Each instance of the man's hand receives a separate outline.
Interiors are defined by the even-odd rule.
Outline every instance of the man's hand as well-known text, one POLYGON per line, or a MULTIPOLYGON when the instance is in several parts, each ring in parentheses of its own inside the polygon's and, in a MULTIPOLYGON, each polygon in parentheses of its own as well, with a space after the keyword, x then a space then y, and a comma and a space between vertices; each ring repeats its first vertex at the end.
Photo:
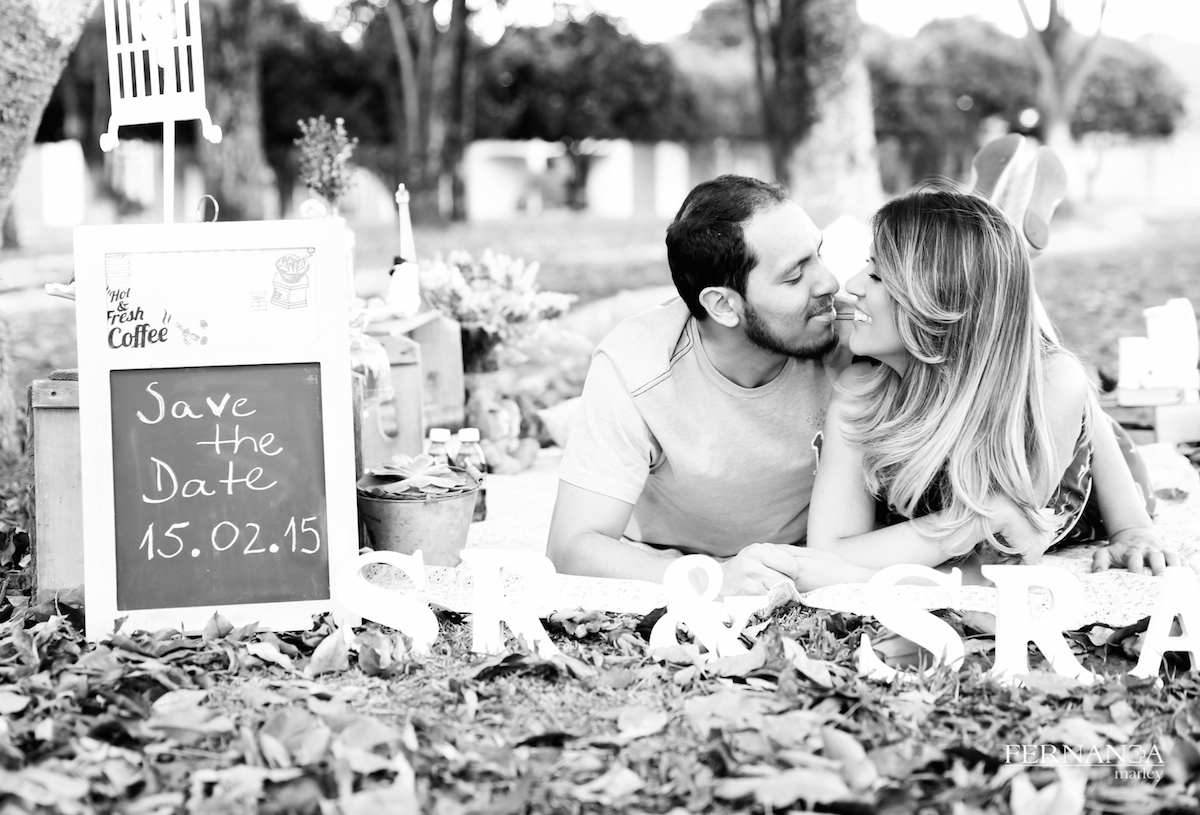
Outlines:
POLYGON ((794 581, 797 575, 797 563, 789 551, 800 548, 769 543, 755 543, 748 546, 733 557, 722 563, 723 580, 719 596, 756 595, 765 595, 778 583, 785 580, 794 581))
POLYGON ((1106 545, 1094 553, 1092 571, 1104 571, 1114 566, 1123 567, 1136 574, 1142 574, 1148 570, 1155 575, 1161 575, 1166 567, 1188 565, 1177 552, 1169 550, 1155 530, 1147 527, 1132 527, 1113 534, 1106 545))
POLYGON ((795 562, 796 575, 794 581, 798 591, 805 592, 840 583, 861 583, 869 581, 877 570, 850 563, 837 554, 829 551, 790 546, 786 549, 795 562))

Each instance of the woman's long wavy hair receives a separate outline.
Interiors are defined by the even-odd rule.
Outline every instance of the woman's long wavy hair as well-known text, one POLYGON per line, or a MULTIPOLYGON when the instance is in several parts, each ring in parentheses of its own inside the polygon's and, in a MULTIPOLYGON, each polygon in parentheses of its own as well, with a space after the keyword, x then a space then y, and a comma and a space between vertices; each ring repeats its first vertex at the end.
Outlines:
MULTIPOLYGON (((866 484, 875 495, 885 495, 893 509, 909 518, 926 514, 929 504, 942 508, 941 520, 919 519, 927 534, 942 539, 989 512, 984 501, 991 493, 1006 496, 1022 509, 1034 527, 1045 530, 1050 522, 1039 513, 1045 497, 1039 491, 1052 466, 1054 451, 1043 394, 1043 361, 1053 345, 1040 329, 1036 315, 1037 296, 1024 243, 1015 227, 998 208, 977 195, 944 188, 926 188, 888 202, 872 219, 874 264, 892 300, 897 332, 913 359, 903 374, 880 364, 857 393, 850 415, 850 438, 863 447, 866 484)), ((999 551, 1014 554, 1019 551, 989 532, 989 540, 999 551)))

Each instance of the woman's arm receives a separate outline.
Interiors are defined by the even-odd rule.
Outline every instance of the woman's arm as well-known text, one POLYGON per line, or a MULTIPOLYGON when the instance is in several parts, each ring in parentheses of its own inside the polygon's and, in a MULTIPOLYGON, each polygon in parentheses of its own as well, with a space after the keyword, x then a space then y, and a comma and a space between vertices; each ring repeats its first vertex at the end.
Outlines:
POLYGON ((1117 440, 1111 420, 1098 406, 1094 406, 1092 489, 1109 536, 1107 544, 1095 552, 1093 559, 1093 571, 1102 571, 1113 565, 1122 566, 1137 574, 1147 570, 1160 575, 1166 567, 1185 565, 1179 554, 1167 546, 1155 529, 1146 508, 1145 497, 1141 493, 1117 440))

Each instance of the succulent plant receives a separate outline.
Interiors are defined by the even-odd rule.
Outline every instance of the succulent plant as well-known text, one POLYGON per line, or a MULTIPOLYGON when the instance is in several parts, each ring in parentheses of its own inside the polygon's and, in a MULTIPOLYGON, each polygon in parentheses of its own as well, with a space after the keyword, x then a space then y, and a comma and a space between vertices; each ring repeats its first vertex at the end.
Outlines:
POLYGON ((406 500, 425 500, 431 497, 469 491, 477 485, 477 480, 461 469, 453 468, 424 453, 414 457, 399 454, 390 461, 370 470, 357 482, 359 491, 378 498, 406 500))

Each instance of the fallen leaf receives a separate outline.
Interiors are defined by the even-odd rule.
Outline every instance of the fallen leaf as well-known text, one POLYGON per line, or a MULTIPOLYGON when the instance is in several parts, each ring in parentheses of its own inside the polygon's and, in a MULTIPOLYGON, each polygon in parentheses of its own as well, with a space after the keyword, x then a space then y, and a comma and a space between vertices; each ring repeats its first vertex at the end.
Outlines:
POLYGON ((1112 724, 1089 721, 1083 718, 1076 716, 1067 718, 1038 730, 1037 739, 1044 744, 1059 744, 1086 752, 1095 749, 1103 750, 1110 743, 1124 744, 1129 738, 1122 729, 1112 724))
POLYGON ((12 715, 22 711, 33 701, 28 697, 22 694, 6 690, 0 690, 0 715, 12 715))
POLYGON ((603 806, 618 806, 643 787, 645 782, 637 773, 621 764, 613 764, 605 774, 586 784, 581 785, 572 790, 572 796, 584 803, 597 803, 603 806))
POLYGON ((824 755, 841 763, 841 773, 843 778, 851 788, 857 791, 869 790, 879 776, 876 769, 857 739, 845 732, 832 727, 824 727, 821 732, 824 743, 824 755))
POLYGON ((768 810, 788 807, 801 799, 809 805, 831 803, 851 796, 851 791, 836 772, 803 768, 792 768, 768 777, 723 779, 714 788, 715 796, 723 800, 734 801, 753 796, 756 802, 768 810))
POLYGON ((250 655, 269 663, 277 665, 290 672, 294 672, 295 668, 291 658, 281 652, 277 646, 269 642, 250 642, 245 645, 250 655))
POLYGON ((1013 678, 1019 682, 1021 686, 1036 693, 1044 695, 1051 698, 1064 699, 1074 696, 1082 687, 1077 680, 1060 674, 1048 671, 1033 671, 1026 674, 1013 675, 1013 678))
POLYGON ((704 665, 705 671, 710 674, 715 674, 721 677, 734 677, 743 678, 764 666, 767 660, 767 650, 764 644, 759 640, 750 651, 719 658, 710 661, 704 665))
POLYGON ((724 690, 711 695, 690 697, 684 701, 684 712, 689 724, 698 735, 705 737, 712 729, 727 730, 761 730, 764 720, 764 714, 768 703, 765 697, 745 691, 733 690, 724 690))
POLYGON ((973 610, 969 610, 961 613, 961 621, 964 627, 976 633, 994 636, 996 633, 996 618, 994 613, 973 610))
POLYGON ((808 739, 818 733, 828 718, 815 710, 793 709, 777 715, 764 716, 761 731, 777 749, 807 748, 808 739))
POLYGON ((79 812, 78 804, 88 795, 90 788, 87 780, 35 766, 11 772, 0 766, 0 794, 9 794, 35 805, 51 807, 59 811, 79 812))
POLYGON ((1155 489, 1155 496, 1160 499, 1174 501, 1184 500, 1189 496, 1186 490, 1176 487, 1167 487, 1155 489))
POLYGON ((347 671, 349 667, 349 646, 340 628, 334 630, 319 643, 315 648, 311 659, 304 671, 304 676, 311 678, 325 673, 342 672, 347 671))
POLYGON ((324 758, 332 737, 331 731, 312 712, 293 706, 282 709, 271 716, 259 731, 260 740, 263 744, 263 753, 279 758, 278 750, 269 740, 274 739, 286 754, 287 762, 279 761, 279 766, 308 766, 317 763, 324 758))
POLYGON ((1012 778, 1010 789, 1010 810, 1021 815, 1078 815, 1084 811, 1087 769, 1083 767, 1058 767, 1056 780, 1039 790, 1035 788, 1027 773, 1022 773, 1012 778))
POLYGON ((226 619, 216 612, 213 615, 207 622, 203 632, 203 641, 211 641, 223 638, 233 630, 232 624, 226 619))
POLYGON ((163 716, 182 711, 189 711, 200 705, 207 699, 209 691, 200 689, 180 689, 167 692, 161 696, 152 704, 151 708, 154 713, 163 716))
POLYGON ((628 707, 621 710, 617 720, 620 742, 625 743, 660 732, 667 726, 669 719, 667 712, 660 710, 656 711, 643 707, 628 707))
POLYGON ((371 676, 389 676, 407 655, 408 649, 400 635, 390 635, 376 629, 367 629, 357 635, 354 642, 354 646, 358 654, 358 665, 363 672, 371 676))

